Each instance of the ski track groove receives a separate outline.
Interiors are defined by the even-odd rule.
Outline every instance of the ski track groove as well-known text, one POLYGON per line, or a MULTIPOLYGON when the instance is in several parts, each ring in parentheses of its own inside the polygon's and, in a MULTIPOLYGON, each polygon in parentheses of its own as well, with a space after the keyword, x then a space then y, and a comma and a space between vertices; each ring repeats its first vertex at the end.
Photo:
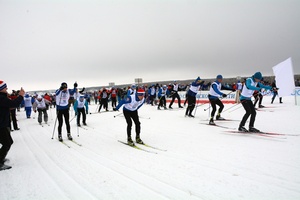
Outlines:
MULTIPOLYGON (((149 176, 137 171, 130 168, 122 164, 102 156, 102 155, 96 153, 84 147, 84 146, 80 147, 74 144, 75 145, 71 145, 70 144, 71 148, 66 150, 75 150, 80 154, 81 158, 87 160, 87 158, 92 162, 105 168, 111 171, 116 174, 120 175, 129 180, 136 183, 136 184, 140 185, 145 188, 154 192, 162 197, 169 199, 177 199, 188 198, 186 197, 191 198, 190 194, 187 192, 181 190, 154 178, 150 177, 149 176), (148 182, 152 183, 154 179, 157 182, 161 182, 162 184, 166 184, 162 187, 167 188, 173 188, 185 194, 180 194, 176 195, 176 198, 174 198, 174 196, 169 195, 169 197, 162 192, 168 191, 160 188, 158 189, 154 189, 157 188, 157 184, 153 184, 152 188, 149 188, 148 182), (139 175, 134 175, 137 178, 132 178, 132 176, 126 175, 124 174, 129 171, 133 171, 132 175, 136 173, 133 172, 137 172, 140 174, 139 175), (97 156, 97 157, 101 156, 101 159, 106 159, 106 161, 105 162, 101 162, 97 159, 95 159, 95 156, 90 156, 91 153, 97 156), (149 180, 150 178, 150 181, 146 181, 146 183, 143 183, 143 180, 139 181, 137 180, 139 180, 141 176, 140 175, 142 175, 147 179, 149 180), (111 167, 110 167, 104 164, 104 163, 108 163, 108 162, 115 165, 113 170, 111 167), (89 153, 85 153, 85 156, 83 153, 82 149, 85 149, 89 151, 89 153), (122 170, 124 172, 119 172, 117 169, 121 168, 119 167, 126 168, 122 170), (177 198, 177 196, 181 196, 181 198, 177 198), (116 164, 118 165, 120 166, 116 166, 116 164)), ((78 156, 78 154, 77 154, 73 156, 78 156)), ((53 159, 49 158, 54 162, 53 159)), ((37 143, 34 140, 35 144, 37 143)), ((48 156, 46 153, 45 154, 48 156)), ((175 193, 170 193, 173 194, 175 193)))
MULTIPOLYGON (((61 173, 66 178, 70 180, 74 183, 74 187, 77 187, 77 189, 81 189, 82 193, 85 193, 86 197, 90 199, 98 199, 92 195, 86 190, 76 181, 71 177, 69 176, 67 172, 62 169, 44 150, 35 140, 31 134, 29 134, 30 139, 34 144, 36 147, 34 148, 39 150, 33 152, 35 152, 34 156, 38 159, 36 159, 42 167, 42 168, 46 168, 51 170, 53 168, 47 167, 48 163, 43 165, 42 163, 35 154, 37 154, 37 153, 41 155, 42 154, 44 155, 44 159, 46 157, 61 173)), ((75 196, 71 197, 68 195, 73 193, 70 191, 68 192, 64 192, 69 199, 80 199, 80 196, 79 198, 75 196)), ((24 142, 25 141, 24 137, 22 134, 22 138, 24 142)), ((56 171, 51 174, 57 174, 57 171, 56 171)), ((49 175, 51 177, 48 171, 45 170, 49 175)), ((25 145, 29 148, 32 148, 28 146, 30 145, 25 145)), ((59 185, 63 185, 61 184, 59 183, 59 185)), ((32 149, 31 152, 33 153, 32 149)), ((69 180, 68 183, 70 183, 69 180)), ((27 126, 26 128, 28 129, 27 126)))

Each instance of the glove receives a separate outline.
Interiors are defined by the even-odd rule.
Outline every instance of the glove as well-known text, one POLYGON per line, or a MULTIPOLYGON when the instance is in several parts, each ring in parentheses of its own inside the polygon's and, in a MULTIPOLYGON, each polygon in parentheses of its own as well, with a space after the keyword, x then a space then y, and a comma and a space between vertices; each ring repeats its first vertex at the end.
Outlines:
POLYGON ((227 97, 227 94, 222 94, 223 99, 224 98, 227 97))
POLYGON ((60 88, 59 90, 63 90, 65 88, 61 87, 60 88))
POLYGON ((89 114, 88 110, 87 109, 86 114, 89 114))
POLYGON ((119 111, 115 108, 113 108, 113 111, 119 111))
POLYGON ((76 111, 75 116, 77 116, 77 112, 76 111))
POLYGON ((74 84, 74 88, 77 88, 78 85, 76 81, 74 84))
POLYGON ((235 92, 237 90, 233 89, 232 88, 232 92, 235 92))

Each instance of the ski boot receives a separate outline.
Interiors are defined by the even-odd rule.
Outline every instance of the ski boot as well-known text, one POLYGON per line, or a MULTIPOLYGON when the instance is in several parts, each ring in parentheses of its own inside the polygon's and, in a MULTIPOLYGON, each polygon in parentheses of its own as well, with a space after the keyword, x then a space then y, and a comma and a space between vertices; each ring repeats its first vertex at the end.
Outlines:
POLYGON ((264 108, 266 106, 260 105, 259 104, 259 108, 264 108))
POLYGON ((241 126, 237 129, 241 132, 249 132, 244 126, 241 126))
POLYGON ((225 118, 221 117, 219 113, 216 117, 216 120, 225 120, 225 118))
POLYGON ((142 140, 141 140, 139 136, 137 136, 136 139, 136 143, 140 144, 144 144, 142 140))
POLYGON ((128 145, 130 146, 134 146, 134 143, 132 139, 130 138, 132 137, 128 137, 127 142, 128 145))
POLYGON ((11 169, 12 167, 4 164, 0 164, 0 171, 5 170, 11 169))
POLYGON ((249 127, 249 132, 258 133, 261 131, 253 127, 249 127))
POLYGON ((83 124, 84 126, 88 126, 87 125, 84 121, 83 124))
POLYGON ((179 108, 184 108, 181 106, 179 106, 179 108))
POLYGON ((193 118, 195 117, 191 114, 189 114, 188 117, 193 118))
POLYGON ((81 125, 79 124, 76 125, 79 127, 81 127, 81 125))
POLYGON ((169 109, 173 109, 170 105, 169 108, 169 109))
POLYGON ((64 142, 63 141, 61 134, 58 135, 58 139, 60 142, 64 142))
POLYGON ((164 106, 164 110, 167 110, 167 108, 168 107, 164 106))
POLYGON ((67 136, 69 140, 73 140, 73 139, 70 133, 67 135, 67 136))
POLYGON ((215 125, 213 118, 212 116, 209 122, 209 125, 215 125))
POLYGON ((158 110, 161 110, 160 107, 157 107, 158 110))

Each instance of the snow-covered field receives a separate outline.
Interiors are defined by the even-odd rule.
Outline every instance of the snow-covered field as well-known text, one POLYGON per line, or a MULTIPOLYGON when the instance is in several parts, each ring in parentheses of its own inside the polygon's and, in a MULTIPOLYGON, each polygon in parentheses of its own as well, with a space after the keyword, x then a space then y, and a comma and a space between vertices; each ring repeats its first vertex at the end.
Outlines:
MULTIPOLYGON (((292 136, 300 133, 299 121, 300 117, 300 107, 294 106, 293 97, 283 99, 284 104, 279 104, 277 98, 272 106, 269 97, 265 97, 263 104, 270 107, 257 112, 256 127, 262 131, 266 131, 287 134, 283 136, 270 136, 246 135, 235 133, 228 133, 229 129, 207 126, 208 111, 204 112, 208 104, 198 107, 195 119, 183 117, 186 110, 158 111, 156 107, 145 105, 139 110, 142 126, 141 138, 148 144, 168 151, 163 151, 142 147, 158 154, 141 151, 119 143, 118 140, 126 141, 126 124, 123 116, 114 117, 119 112, 111 112, 88 115, 87 121, 88 125, 87 130, 81 128, 77 129, 75 119, 71 123, 72 137, 83 146, 65 140, 71 148, 51 139, 55 118, 55 113, 53 109, 49 113, 50 126, 40 127, 36 119, 26 119, 24 111, 19 112, 17 117, 21 130, 12 132, 14 143, 8 156, 12 169, 0 172, 0 200, 23 199, 48 199, 52 200, 69 199, 135 199, 140 200, 177 199, 181 200, 192 199, 261 199, 265 200, 286 199, 300 199, 300 136, 292 136)), ((236 128, 245 111, 241 108, 232 112, 226 111, 222 116, 234 121, 215 122, 220 125, 236 128)), ((97 105, 91 105, 90 110, 94 114, 97 105)), ((233 104, 226 104, 225 109, 230 108, 233 104)), ((66 139, 65 125, 63 131, 66 139)), ((177 109, 177 104, 172 106, 177 109)))

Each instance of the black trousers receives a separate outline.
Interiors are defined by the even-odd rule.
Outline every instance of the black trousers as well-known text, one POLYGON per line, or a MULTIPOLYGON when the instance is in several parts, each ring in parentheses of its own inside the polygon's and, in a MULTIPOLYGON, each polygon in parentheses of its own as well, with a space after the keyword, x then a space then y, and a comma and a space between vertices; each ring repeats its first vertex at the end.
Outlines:
POLYGON ((10 109, 11 116, 11 120, 13 124, 14 130, 18 129, 18 126, 16 116, 16 109, 12 109, 11 111, 10 109))
POLYGON ((150 103, 153 107, 154 103, 154 102, 156 95, 150 95, 150 103))
POLYGON ((179 95, 178 92, 174 92, 176 93, 173 93, 172 98, 172 100, 169 106, 170 108, 172 106, 176 98, 177 98, 179 107, 181 107, 181 100, 179 95))
POLYGON ((100 101, 100 106, 98 111, 99 113, 103 105, 103 108, 107 110, 108 108, 108 99, 106 98, 102 99, 100 101))
POLYGON ((114 108, 116 107, 116 103, 117 101, 116 97, 111 97, 112 105, 113 109, 114 108))
POLYGON ((166 107, 166 100, 165 96, 162 96, 160 99, 158 107, 166 107))
POLYGON ((141 128, 138 114, 137 110, 135 111, 131 111, 123 110, 123 113, 127 123, 127 136, 130 137, 131 137, 132 121, 132 119, 135 124, 136 130, 135 128, 136 132, 136 137, 139 137, 140 135, 141 128))
POLYGON ((250 115, 251 115, 249 126, 250 127, 254 127, 254 124, 256 116, 256 111, 252 101, 250 100, 242 100, 242 104, 246 112, 240 124, 240 128, 241 126, 245 126, 245 124, 250 115))
POLYGON ((222 102, 219 98, 215 99, 209 99, 209 100, 211 104, 212 109, 211 116, 213 118, 217 109, 216 106, 217 104, 219 107, 218 113, 221 113, 224 108, 224 104, 222 102))
POLYGON ((58 130, 58 134, 61 135, 62 131, 63 122, 63 118, 65 119, 66 129, 67 129, 67 133, 70 133, 69 115, 69 109, 66 109, 62 110, 58 110, 57 113, 58 123, 59 121, 58 130))
POLYGON ((259 94, 255 96, 255 97, 254 108, 259 100, 259 104, 257 105, 261 105, 262 104, 263 96, 263 95, 259 93, 259 94))
POLYGON ((186 110, 186 115, 191 115, 195 107, 196 103, 196 96, 187 95, 188 106, 186 110))
POLYGON ((0 149, 0 164, 3 164, 3 162, 6 156, 10 149, 12 144, 13 144, 13 140, 10 133, 10 128, 0 128, 0 142, 2 145, 2 147, 0 149))
POLYGON ((86 115, 85 108, 77 108, 77 122, 78 126, 80 123, 81 113, 83 117, 83 123, 86 123, 86 115))

